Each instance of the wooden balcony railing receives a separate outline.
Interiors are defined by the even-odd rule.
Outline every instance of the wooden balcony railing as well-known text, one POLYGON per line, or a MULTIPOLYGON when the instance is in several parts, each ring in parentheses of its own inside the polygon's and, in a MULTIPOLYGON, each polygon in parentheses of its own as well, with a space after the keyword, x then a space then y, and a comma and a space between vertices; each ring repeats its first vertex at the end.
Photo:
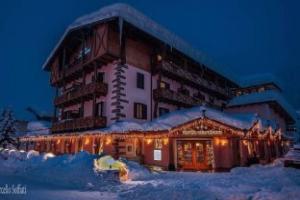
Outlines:
POLYGON ((54 103, 57 107, 70 105, 75 104, 82 99, 91 99, 95 93, 96 96, 104 96, 107 94, 108 90, 108 86, 106 83, 100 82, 94 82, 89 84, 88 84, 81 87, 70 92, 68 92, 62 95, 55 98, 54 103))
POLYGON ((172 78, 178 78, 179 80, 183 80, 186 82, 199 87, 204 88, 210 91, 221 95, 225 97, 229 97, 229 90, 226 90, 226 89, 219 86, 202 78, 198 75, 190 72, 172 63, 166 62, 168 61, 162 61, 157 67, 157 69, 163 71, 161 72, 166 72, 166 74, 172 78))
POLYGON ((185 106, 192 106, 199 105, 203 103, 203 101, 194 97, 189 96, 181 93, 172 91, 172 90, 161 88, 157 89, 155 89, 153 94, 155 100, 162 101, 167 103, 171 103, 176 105, 185 106))
POLYGON ((84 117, 86 118, 82 118, 67 120, 56 122, 52 124, 52 133, 62 132, 73 131, 86 130, 96 128, 102 128, 106 126, 106 117, 84 117))

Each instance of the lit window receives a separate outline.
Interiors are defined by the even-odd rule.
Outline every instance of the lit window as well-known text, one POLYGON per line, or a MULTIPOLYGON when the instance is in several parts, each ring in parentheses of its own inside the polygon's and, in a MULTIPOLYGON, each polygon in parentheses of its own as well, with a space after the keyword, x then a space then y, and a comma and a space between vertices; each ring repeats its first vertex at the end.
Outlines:
POLYGON ((161 81, 159 85, 161 87, 159 88, 166 89, 170 89, 170 84, 163 81, 161 81))
POLYGON ((78 54, 77 59, 79 59, 88 54, 91 52, 91 48, 87 47, 84 47, 86 48, 80 50, 78 54))
POLYGON ((162 149, 162 139, 155 139, 154 142, 154 148, 157 149, 162 149))

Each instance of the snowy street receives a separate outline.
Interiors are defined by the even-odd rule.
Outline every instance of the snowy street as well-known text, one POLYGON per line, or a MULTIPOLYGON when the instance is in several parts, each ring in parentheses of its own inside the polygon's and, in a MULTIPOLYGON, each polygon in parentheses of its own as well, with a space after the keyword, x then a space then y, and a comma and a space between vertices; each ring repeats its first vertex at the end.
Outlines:
POLYGON ((66 156, 48 157, 45 155, 36 155, 32 152, 28 154, 24 152, 25 160, 20 159, 21 155, 14 155, 6 156, 7 159, 0 158, 0 187, 21 185, 26 187, 26 194, 3 194, 1 189, 0 199, 110 199, 155 199, 263 199, 299 199, 300 193, 300 170, 289 168, 284 168, 280 160, 274 163, 266 166, 259 165, 248 168, 235 168, 229 173, 172 172, 151 173, 139 165, 131 162, 128 167, 130 171, 129 176, 130 180, 123 183, 118 183, 106 180, 101 176, 96 176, 93 170, 93 162, 94 156, 86 153, 81 153, 74 156, 66 156))

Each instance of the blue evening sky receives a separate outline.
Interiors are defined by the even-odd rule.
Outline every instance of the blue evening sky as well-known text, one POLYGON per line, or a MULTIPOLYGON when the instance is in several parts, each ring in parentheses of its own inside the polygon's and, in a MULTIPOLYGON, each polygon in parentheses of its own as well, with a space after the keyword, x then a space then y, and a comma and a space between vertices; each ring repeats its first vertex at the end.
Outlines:
MULTIPOLYGON (((129 0, 122 1, 131 5, 186 40, 195 47, 209 55, 215 62, 228 67, 239 76, 257 73, 273 73, 283 80, 285 91, 285 95, 295 108, 300 109, 300 85, 298 80, 300 73, 300 38, 300 1, 294 0, 209 0, 187 0, 183 1, 159 0, 129 0)), ((53 92, 49 84, 49 74, 42 71, 41 67, 46 58, 59 39, 68 25, 79 16, 95 11, 105 5, 121 1, 95 0, 2 0, 0 6, 0 108, 9 106, 14 109, 19 118, 29 117, 24 110, 28 105, 44 112, 52 113, 53 92)))

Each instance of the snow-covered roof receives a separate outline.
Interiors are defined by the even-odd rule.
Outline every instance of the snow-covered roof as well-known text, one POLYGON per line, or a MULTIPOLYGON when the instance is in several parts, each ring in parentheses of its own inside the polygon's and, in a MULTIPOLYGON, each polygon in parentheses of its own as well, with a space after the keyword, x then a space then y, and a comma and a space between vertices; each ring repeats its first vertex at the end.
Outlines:
POLYGON ((244 105, 253 104, 263 103, 270 102, 275 102, 280 105, 289 116, 294 120, 296 120, 296 115, 295 111, 292 106, 288 103, 282 95, 278 92, 270 90, 267 90, 267 91, 252 93, 239 96, 235 97, 236 98, 231 99, 227 106, 230 107, 240 106, 244 105))
POLYGON ((65 38, 71 31, 78 29, 84 26, 103 21, 115 18, 121 18, 125 21, 140 29, 154 37, 162 41, 193 59, 198 62, 204 64, 212 70, 229 79, 234 81, 237 80, 232 74, 232 72, 230 72, 224 67, 217 67, 210 58, 209 58, 204 54, 191 46, 179 37, 140 12, 126 4, 118 3, 104 7, 97 11, 79 18, 72 23, 66 30, 55 47, 50 54, 43 66, 43 69, 47 69, 47 65, 50 60, 65 38))
POLYGON ((241 77, 239 81, 239 85, 242 87, 248 87, 262 85, 266 84, 270 84, 271 83, 275 85, 279 88, 282 89, 282 84, 280 80, 275 76, 274 75, 269 73, 264 73, 266 74, 259 74, 251 75, 243 77, 241 77))
POLYGON ((41 121, 31 121, 27 123, 26 131, 18 131, 18 136, 27 136, 42 135, 46 135, 50 133, 51 122, 41 121))
POLYGON ((273 124, 267 123, 260 118, 255 114, 249 114, 251 113, 243 114, 236 114, 228 113, 220 111, 204 106, 199 106, 191 108, 174 111, 157 118, 150 122, 142 123, 142 124, 135 122, 131 121, 127 121, 117 122, 106 128, 98 130, 101 132, 108 133, 119 133, 133 131, 160 131, 169 130, 180 125, 184 124, 193 120, 199 119, 204 117, 203 115, 209 119, 213 120, 232 127, 243 130, 246 129, 250 129, 256 122, 260 121, 262 122, 260 127, 264 129, 273 124))

